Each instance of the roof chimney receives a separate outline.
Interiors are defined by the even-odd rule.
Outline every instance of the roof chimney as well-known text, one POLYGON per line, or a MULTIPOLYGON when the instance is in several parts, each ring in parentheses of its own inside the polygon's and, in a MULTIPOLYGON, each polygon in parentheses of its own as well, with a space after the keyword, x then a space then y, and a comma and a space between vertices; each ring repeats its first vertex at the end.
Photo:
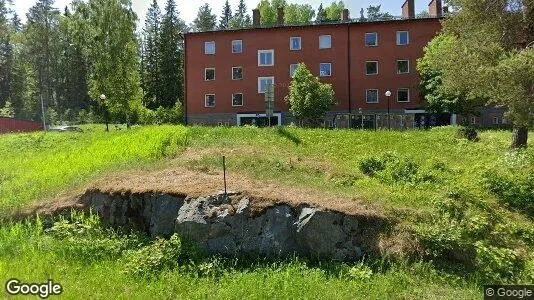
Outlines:
POLYGON ((429 4, 429 13, 431 17, 442 17, 442 0, 432 0, 429 4))
POLYGON ((277 22, 278 26, 284 26, 284 19, 285 15, 284 11, 284 7, 278 7, 278 9, 277 22))
POLYGON ((402 17, 407 19, 411 19, 415 18, 415 7, 414 0, 406 0, 402 7, 402 17))
POLYGON ((260 25, 260 13, 259 9, 253 9, 253 27, 259 27, 260 25))
POLYGON ((341 14, 341 22, 346 22, 350 21, 350 13, 348 9, 344 9, 341 14))

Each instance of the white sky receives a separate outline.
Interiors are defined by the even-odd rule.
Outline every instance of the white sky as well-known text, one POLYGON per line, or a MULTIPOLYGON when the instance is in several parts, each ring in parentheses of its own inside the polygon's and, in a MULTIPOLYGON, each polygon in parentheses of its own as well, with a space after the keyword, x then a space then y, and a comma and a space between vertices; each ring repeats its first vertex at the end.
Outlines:
MULTIPOLYGON (((212 7, 213 13, 220 15, 225 0, 177 0, 176 2, 181 16, 188 24, 192 22, 196 16, 198 9, 202 4, 207 3, 212 7)), ((394 15, 401 15, 401 6, 405 0, 344 0, 351 12, 351 18, 359 17, 359 12, 361 8, 365 8, 371 5, 382 4, 382 10, 389 12, 394 15)), ((24 22, 26 19, 26 14, 31 6, 35 4, 37 0, 13 0, 14 9, 24 22)), ((133 7, 140 20, 144 23, 144 17, 152 1, 150 0, 132 0, 133 7)), ((327 7, 333 0, 288 0, 289 3, 311 4, 315 10, 321 2, 327 7)), ((427 10, 426 6, 430 0, 416 0, 416 12, 427 10)), ((55 0, 55 6, 62 11, 72 0, 55 0)), ((246 0, 248 10, 251 15, 252 8, 255 8, 260 0, 246 0)), ((229 0, 233 12, 237 7, 239 0, 229 0)), ((158 0, 160 7, 163 11, 166 0, 158 0)))

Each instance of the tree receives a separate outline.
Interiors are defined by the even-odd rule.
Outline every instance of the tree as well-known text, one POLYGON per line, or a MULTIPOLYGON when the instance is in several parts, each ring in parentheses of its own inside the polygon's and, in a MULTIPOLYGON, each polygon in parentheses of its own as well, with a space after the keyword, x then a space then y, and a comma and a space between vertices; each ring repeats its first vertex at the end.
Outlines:
POLYGON ((28 56, 32 64, 36 78, 37 88, 38 93, 37 98, 43 100, 45 108, 50 107, 57 109, 58 104, 55 92, 58 86, 58 67, 57 62, 60 54, 57 42, 59 39, 59 22, 60 14, 58 10, 53 7, 54 0, 38 0, 36 4, 32 7, 27 15, 27 22, 24 33, 28 56))
POLYGON ((182 64, 183 60, 183 42, 181 34, 185 29, 185 25, 184 21, 180 19, 174 0, 167 0, 163 20, 160 40, 159 55, 160 76, 161 76, 160 92, 157 99, 156 107, 170 108, 174 107, 177 101, 183 101, 183 83, 184 81, 182 64))
POLYGON ((444 93, 440 90, 442 85, 443 77, 442 71, 436 66, 441 59, 443 54, 443 49, 455 41, 452 36, 440 35, 432 40, 424 49, 424 56, 417 61, 416 68, 421 78, 420 89, 421 93, 425 100, 425 106, 426 110, 438 113, 447 112, 454 114, 470 115, 475 113, 475 109, 483 104, 485 100, 469 98, 465 93, 454 92, 456 93, 444 93))
POLYGON ((334 0, 329 7, 326 8, 326 17, 328 21, 337 21, 341 20, 341 15, 344 9, 345 9, 345 5, 343 1, 335 2, 334 0))
POLYGON ((143 30, 143 34, 141 56, 141 82, 144 93, 143 102, 145 106, 151 109, 157 109, 159 87, 161 83, 161 78, 159 62, 159 55, 161 32, 162 15, 160 9, 156 0, 153 1, 147 13, 143 30))
POLYGON ((258 8, 260 12, 261 18, 260 22, 262 25, 271 26, 277 25, 278 21, 278 8, 284 8, 288 5, 285 0, 261 0, 259 4, 258 3, 258 8))
POLYGON ((194 26, 194 30, 200 32, 208 31, 212 31, 216 29, 216 24, 217 16, 214 14, 212 14, 212 11, 208 3, 205 3, 204 5, 200 7, 198 11, 197 16, 193 22, 194 26))
POLYGON ((318 8, 316 18, 316 22, 320 23, 325 21, 327 20, 327 16, 326 11, 323 7, 323 6, 322 2, 318 8))
POLYGON ((488 105, 502 106, 508 109, 507 115, 514 127, 514 133, 511 148, 527 147, 528 127, 534 121, 534 59, 532 46, 534 42, 534 0, 450 0, 449 4, 453 11, 448 18, 443 21, 443 33, 453 37, 453 42, 444 46, 442 59, 436 63, 436 67, 442 70, 443 76, 442 93, 464 93, 471 98, 485 98, 490 99, 488 105))
MULTIPOLYGON (((103 93, 106 97, 107 105, 114 118, 125 118, 128 125, 132 116, 133 108, 137 107, 141 102, 140 76, 138 70, 138 62, 137 43, 135 31, 136 27, 136 16, 132 9, 130 0, 90 0, 86 3, 81 1, 74 4, 76 8, 75 18, 76 22, 75 27, 77 31, 74 35, 76 42, 83 50, 90 63, 89 86, 89 95, 100 105, 95 105, 97 109, 102 107, 100 97, 103 93)), ((104 116, 102 110, 98 110, 103 118, 104 116)))
POLYGON ((374 6, 370 5, 367 9, 367 21, 375 21, 392 20, 394 17, 390 14, 381 12, 381 5, 378 5, 374 6))
POLYGON ((334 94, 331 84, 324 84, 320 82, 318 77, 314 77, 305 64, 300 63, 295 71, 294 75, 289 88, 289 95, 284 99, 290 108, 289 110, 296 119, 301 121, 305 121, 313 126, 317 126, 325 116, 328 111, 335 105, 334 94))
POLYGON ((0 0, 0 107, 6 104, 6 102, 10 100, 11 93, 10 82, 11 82, 13 58, 13 51, 11 41, 12 27, 9 21, 8 17, 8 13, 7 4, 5 0, 0 0))
POLYGON ((310 4, 290 4, 285 7, 285 15, 284 20, 286 24, 308 24, 312 21, 315 16, 315 12, 310 4))
POLYGON ((220 19, 219 25, 218 27, 220 30, 229 29, 232 18, 232 13, 231 8, 229 4, 228 0, 226 0, 225 4, 224 4, 222 13, 220 19))
POLYGON ((247 8, 246 4, 244 0, 240 0, 238 7, 230 23, 230 28, 235 29, 246 28, 251 27, 252 23, 250 15, 247 12, 247 8))

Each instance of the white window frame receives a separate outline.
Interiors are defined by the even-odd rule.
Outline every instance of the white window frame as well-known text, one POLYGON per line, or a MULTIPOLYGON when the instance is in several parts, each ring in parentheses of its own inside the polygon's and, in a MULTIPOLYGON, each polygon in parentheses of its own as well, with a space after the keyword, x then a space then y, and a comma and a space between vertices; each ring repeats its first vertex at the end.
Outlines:
POLYGON ((290 50, 293 51, 298 51, 302 50, 302 38, 299 36, 292 36, 294 37, 290 37, 290 50), (299 47, 298 49, 294 48, 293 47, 293 41, 294 39, 298 39, 299 41, 299 47))
MULTIPOLYGON (((237 125, 240 126, 241 126, 241 119, 243 118, 252 117, 256 118, 257 117, 266 117, 266 115, 265 113, 261 113, 259 114, 237 114, 237 125)), ((277 124, 275 125, 282 125, 282 114, 280 113, 273 113, 272 117, 277 117, 277 124)))
POLYGON ((400 88, 398 89, 397 90, 397 102, 402 103, 407 103, 411 102, 410 95, 410 89, 408 88, 400 88), (402 91, 406 91, 407 93, 407 99, 409 100, 405 101, 400 101, 399 98, 399 92, 402 91))
POLYGON ((376 104, 380 102, 379 101, 380 94, 378 89, 367 89, 365 93, 366 93, 366 103, 372 104, 376 104), (368 92, 370 91, 376 91, 377 96, 376 98, 376 102, 369 102, 368 97, 368 92))
POLYGON ((367 32, 366 34, 365 32, 364 41, 364 45, 367 47, 377 47, 378 45, 378 33, 376 32, 367 32), (374 35, 375 37, 375 44, 373 45, 368 45, 367 42, 367 36, 369 35, 374 35))
POLYGON ((214 81, 216 78, 216 72, 214 67, 210 67, 212 68, 205 68, 205 78, 204 76, 205 81, 214 81), (207 79, 207 71, 209 70, 213 70, 214 75, 213 78, 214 79, 207 79))
POLYGON ((234 54, 238 54, 243 53, 243 41, 241 40, 232 40, 232 53, 234 54), (241 51, 239 52, 235 52, 234 49, 234 45, 236 42, 240 42, 239 43, 241 46, 241 51))
POLYGON ((499 123, 499 117, 497 116, 493 116, 493 120, 492 121, 493 125, 498 125, 499 123))
POLYGON ((332 35, 320 35, 319 38, 319 49, 331 49, 332 47, 332 35), (321 40, 325 38, 328 38, 329 40, 329 47, 323 47, 321 44, 321 40))
POLYGON ((262 67, 263 66, 274 66, 275 57, 274 50, 275 49, 270 49, 268 50, 258 50, 258 66, 262 67), (271 64, 261 64, 261 55, 264 54, 271 54, 272 56, 272 60, 271 64))
POLYGON ((379 74, 379 61, 365 61, 365 75, 368 76, 375 76, 379 74), (368 74, 367 71, 367 63, 376 63, 376 73, 368 74))
POLYGON ((231 101, 232 107, 240 107, 244 106, 244 94, 242 93, 232 93, 232 97, 231 101), (240 100, 242 100, 241 105, 234 105, 234 97, 235 95, 239 95, 240 94, 242 99, 240 100))
POLYGON ((275 84, 275 77, 273 76, 267 76, 265 77, 258 77, 258 94, 265 94, 265 91, 261 91, 261 81, 267 79, 272 79, 272 84, 275 84))
POLYGON ((470 119, 471 125, 475 125, 476 123, 476 117, 472 116, 474 117, 471 117, 471 121, 470 119))
POLYGON ((205 107, 208 108, 212 108, 216 106, 216 95, 214 94, 205 94, 205 107), (208 106, 207 103, 208 105, 207 97, 209 96, 213 96, 214 100, 214 105, 212 106, 208 106))
POLYGON ((216 45, 215 41, 208 41, 210 42, 205 42, 204 53, 206 55, 215 55, 216 53, 216 45), (208 50, 208 44, 213 44, 213 53, 209 53, 207 50, 208 50))
POLYGON ((243 68, 242 66, 234 66, 236 67, 232 67, 231 73, 232 72, 231 76, 232 80, 242 80, 244 79, 244 75, 243 68), (242 77, 238 79, 235 79, 234 76, 234 69, 238 69, 240 68, 242 72, 241 73, 242 77))
POLYGON ((402 60, 397 60, 396 64, 397 74, 410 74, 410 60, 404 59, 400 59, 402 60), (408 64, 408 68, 407 72, 400 72, 399 69, 399 62, 407 62, 408 64))
POLYGON ((320 77, 331 77, 332 75, 332 63, 320 63, 319 74, 320 77), (324 65, 329 65, 329 68, 330 74, 326 75, 322 75, 321 72, 322 66, 324 65))
POLYGON ((396 34, 396 45, 401 46, 406 46, 410 44, 410 36, 409 31, 397 31, 396 34), (406 33, 407 35, 407 37, 406 44, 401 44, 400 41, 400 36, 402 33, 406 33))

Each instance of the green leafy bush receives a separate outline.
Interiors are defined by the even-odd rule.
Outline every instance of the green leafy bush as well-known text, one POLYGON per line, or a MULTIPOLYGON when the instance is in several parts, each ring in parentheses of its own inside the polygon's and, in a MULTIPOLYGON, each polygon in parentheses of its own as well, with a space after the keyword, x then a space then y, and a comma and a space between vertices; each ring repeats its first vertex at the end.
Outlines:
POLYGON ((478 141, 479 139, 478 134, 475 128, 471 126, 469 126, 463 127, 463 126, 458 129, 458 136, 461 138, 465 138, 470 141, 478 141))
POLYGON ((199 251, 189 243, 185 242, 176 234, 174 234, 168 239, 158 238, 152 243, 137 250, 129 251, 125 256, 125 266, 127 273, 137 276, 145 277, 149 277, 162 271, 176 268, 182 263, 186 262, 191 259, 197 259, 200 255, 199 251))
POLYGON ((359 163, 359 168, 361 172, 369 176, 376 177, 382 181, 388 183, 410 183, 431 182, 435 180, 435 176, 430 172, 420 167, 417 163, 410 159, 402 157, 400 157, 393 153, 387 153, 378 157, 370 157, 363 160, 359 163))
POLYGON ((527 174, 520 172, 513 173, 512 171, 498 171, 494 170, 486 173, 484 177, 484 183, 487 189, 492 193, 496 195, 499 199, 515 209, 526 212, 529 214, 534 215, 534 173, 527 174))

